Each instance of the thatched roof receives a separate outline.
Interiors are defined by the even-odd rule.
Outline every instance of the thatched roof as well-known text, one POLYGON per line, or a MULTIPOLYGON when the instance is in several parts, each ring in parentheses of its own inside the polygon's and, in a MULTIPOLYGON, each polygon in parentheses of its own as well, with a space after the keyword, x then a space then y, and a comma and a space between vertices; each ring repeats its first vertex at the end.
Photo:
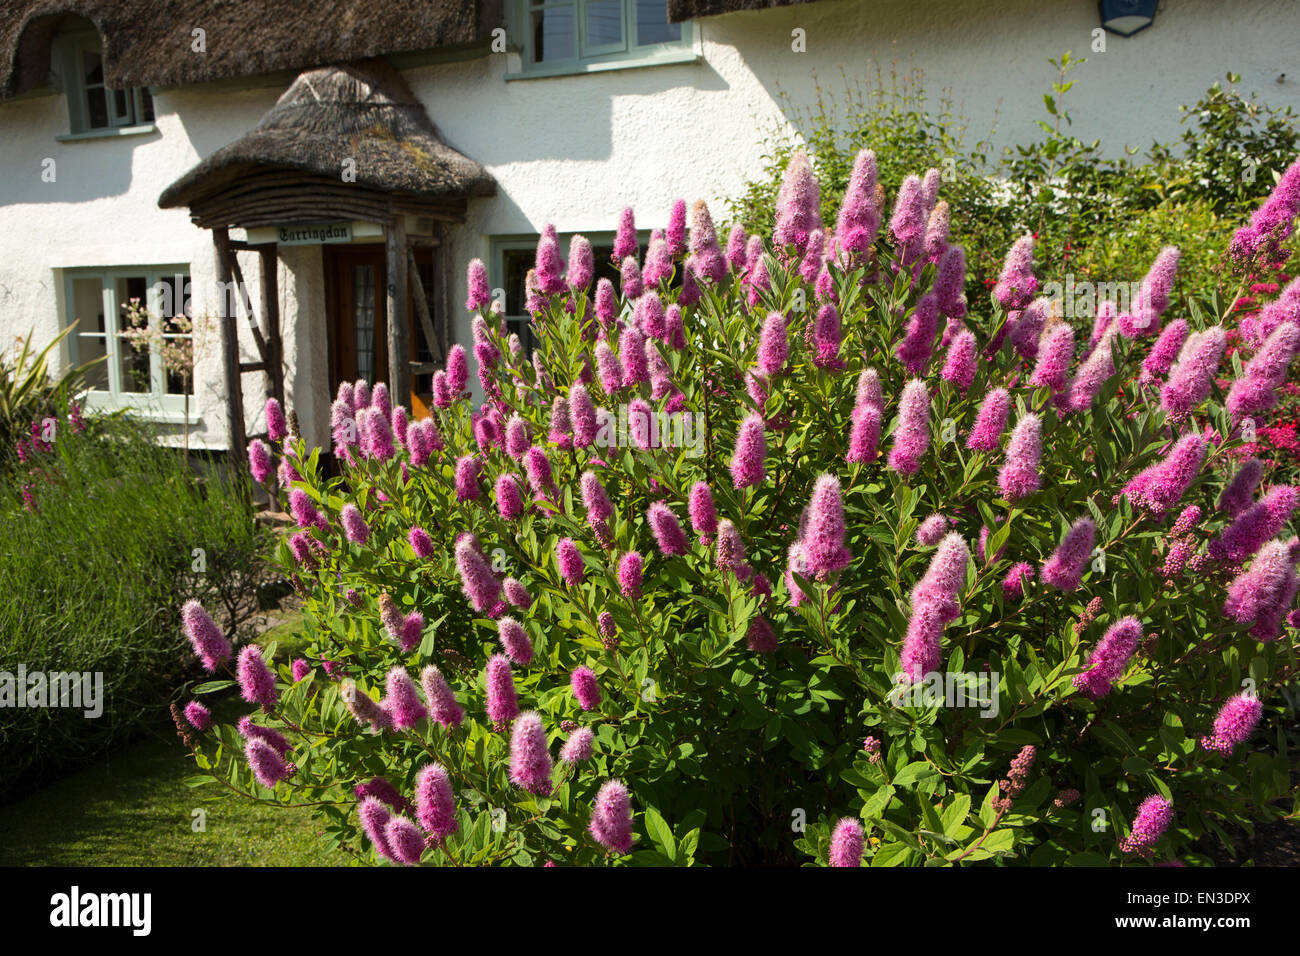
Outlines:
POLYGON ((45 86, 50 68, 50 41, 67 15, 81 16, 96 25, 103 43, 105 76, 110 87, 168 86, 312 67, 325 63, 349 61, 392 53, 433 49, 479 42, 503 22, 501 0, 331 0, 326 4, 305 0, 0 0, 0 98, 12 97, 45 86), (202 29, 206 52, 194 52, 195 30, 202 29))
POLYGON ((764 9, 811 2, 816 0, 668 0, 668 20, 675 23, 706 16, 739 11, 764 9))
POLYGON ((340 196, 368 192, 435 201, 458 200, 494 194, 495 182, 482 166, 444 143, 426 112, 395 68, 379 58, 353 63, 304 71, 252 130, 212 154, 166 189, 159 198, 160 207, 190 206, 193 212, 233 192, 247 194, 260 178, 278 184, 312 181, 340 196), (349 170, 355 171, 355 182, 343 175, 349 170))

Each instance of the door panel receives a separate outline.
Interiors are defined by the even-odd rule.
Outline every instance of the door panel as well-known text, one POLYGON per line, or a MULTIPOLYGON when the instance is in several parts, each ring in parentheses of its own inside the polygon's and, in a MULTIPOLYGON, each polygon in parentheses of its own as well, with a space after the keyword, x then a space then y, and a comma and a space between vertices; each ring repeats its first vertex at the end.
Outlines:
MULTIPOLYGON (((324 260, 327 316, 330 335, 330 394, 335 396, 340 382, 362 378, 371 383, 388 380, 387 319, 387 277, 385 247, 381 244, 356 244, 347 246, 324 246, 324 260)), ((423 330, 409 291, 408 304, 410 354, 417 362, 430 360, 423 330)), ((431 403, 430 375, 411 376, 409 400, 415 417, 428 416, 431 403)), ((422 286, 432 310, 434 300, 434 271, 431 250, 416 250, 417 266, 422 286)))

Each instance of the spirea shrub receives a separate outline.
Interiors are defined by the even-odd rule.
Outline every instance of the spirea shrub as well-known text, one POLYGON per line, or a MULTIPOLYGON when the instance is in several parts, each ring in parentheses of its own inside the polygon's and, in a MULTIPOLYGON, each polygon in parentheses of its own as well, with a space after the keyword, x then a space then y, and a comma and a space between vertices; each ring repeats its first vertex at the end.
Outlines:
MULTIPOLYGON (((1278 818, 1290 786, 1280 689, 1294 679, 1298 540, 1289 530, 1298 494, 1233 456, 1254 416, 1272 406, 1300 343, 1300 315, 1290 299, 1256 348, 1223 363, 1227 301, 1172 296, 1179 250, 1162 251, 1127 309, 1100 302, 1090 324, 1068 325, 1037 292, 1034 239, 1017 239, 989 300, 967 302, 937 171, 909 177, 887 203, 871 152, 862 152, 834 228, 820 217, 818 183, 805 156, 792 162, 776 208, 774 239, 731 231, 723 248, 702 202, 635 260, 635 216, 624 212, 616 245, 622 287, 593 279, 590 245, 574 240, 566 265, 548 228, 526 287, 537 347, 529 358, 490 304, 482 263, 469 264, 472 356, 457 346, 435 379, 432 417, 410 422, 382 385, 343 385, 333 408, 335 479, 292 432, 274 449, 295 525, 278 552, 306 604, 307 655, 290 663, 268 647, 219 662, 201 623, 191 634, 200 655, 236 678, 252 710, 243 724, 189 728, 202 776, 274 803, 317 806, 333 843, 369 862, 445 864, 1123 864, 1198 859, 1194 843, 1231 825, 1278 818)), ((1297 163, 1238 241, 1244 256, 1289 234, 1299 205, 1297 163)))

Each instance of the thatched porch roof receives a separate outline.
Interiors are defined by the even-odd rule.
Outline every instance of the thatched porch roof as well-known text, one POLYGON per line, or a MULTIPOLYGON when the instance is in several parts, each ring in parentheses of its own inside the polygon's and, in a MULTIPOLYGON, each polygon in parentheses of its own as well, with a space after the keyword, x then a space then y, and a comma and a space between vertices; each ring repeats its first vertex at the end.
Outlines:
POLYGON ((447 211, 447 218, 460 218, 466 198, 495 194, 495 182, 482 166, 444 143, 424 108, 395 69, 381 59, 308 70, 300 75, 253 129, 211 155, 168 187, 159 198, 161 208, 189 206, 194 220, 202 225, 262 225, 270 222, 307 221, 311 216, 290 217, 295 191, 309 194, 318 213, 322 202, 337 200, 337 214, 368 213, 354 218, 373 218, 372 203, 386 204, 395 197, 411 210, 447 211), (354 170, 354 182, 344 174, 354 170))
POLYGON ((50 65, 50 43, 61 22, 69 15, 80 16, 94 23, 103 41, 105 78, 111 88, 178 85, 304 68, 401 52, 437 49, 481 42, 503 21, 502 0, 331 0, 326 4, 303 0, 0 0, 0 100, 46 86, 50 65), (206 52, 195 52, 193 30, 202 29, 206 52))

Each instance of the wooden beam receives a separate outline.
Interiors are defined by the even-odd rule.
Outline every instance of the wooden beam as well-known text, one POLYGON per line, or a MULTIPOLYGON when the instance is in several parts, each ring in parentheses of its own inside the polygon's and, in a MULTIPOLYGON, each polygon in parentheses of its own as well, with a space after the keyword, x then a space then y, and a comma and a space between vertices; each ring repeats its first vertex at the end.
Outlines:
POLYGON ((451 325, 452 321, 450 264, 449 231, 445 223, 439 223, 436 227, 440 244, 434 253, 435 259, 435 273, 438 277, 439 293, 439 302, 436 308, 437 327, 442 337, 442 356, 448 356, 451 345, 451 325))
POLYGON ((269 381, 269 392, 283 407, 285 403, 283 349, 278 292, 278 245, 263 245, 258 251, 261 257, 263 298, 266 321, 267 349, 267 369, 269 381))
MULTIPOLYGON (((228 445, 237 467, 241 467, 246 455, 246 440, 238 341, 238 320, 234 310, 227 308, 230 303, 224 295, 220 310, 220 323, 222 331, 224 382, 226 390, 226 410, 228 422, 228 445)), ((223 290, 228 289, 232 280, 229 263, 234 254, 225 247, 229 240, 228 230, 222 228, 213 230, 218 276, 223 290)))
POLYGON ((407 283, 408 273, 404 221, 401 215, 394 215, 386 228, 387 322, 388 372, 390 399, 394 407, 400 404, 409 412, 411 408, 411 395, 409 365, 409 325, 407 307, 408 290, 407 283))
POLYGON ((435 325, 424 292, 414 252, 408 249, 409 280, 411 284, 411 294, 424 336, 429 349, 435 360, 441 359, 442 350, 436 334, 435 325))
MULTIPOLYGON (((238 304, 243 304, 247 310, 248 324, 260 357, 265 364, 269 361, 266 343, 259 327, 259 321, 253 309, 250 297, 246 298, 243 292, 247 287, 235 252, 228 246, 229 239, 221 247, 228 274, 232 274, 235 284, 234 288, 237 302, 234 312, 238 312, 238 304)), ((227 234, 226 230, 221 231, 227 234)))

